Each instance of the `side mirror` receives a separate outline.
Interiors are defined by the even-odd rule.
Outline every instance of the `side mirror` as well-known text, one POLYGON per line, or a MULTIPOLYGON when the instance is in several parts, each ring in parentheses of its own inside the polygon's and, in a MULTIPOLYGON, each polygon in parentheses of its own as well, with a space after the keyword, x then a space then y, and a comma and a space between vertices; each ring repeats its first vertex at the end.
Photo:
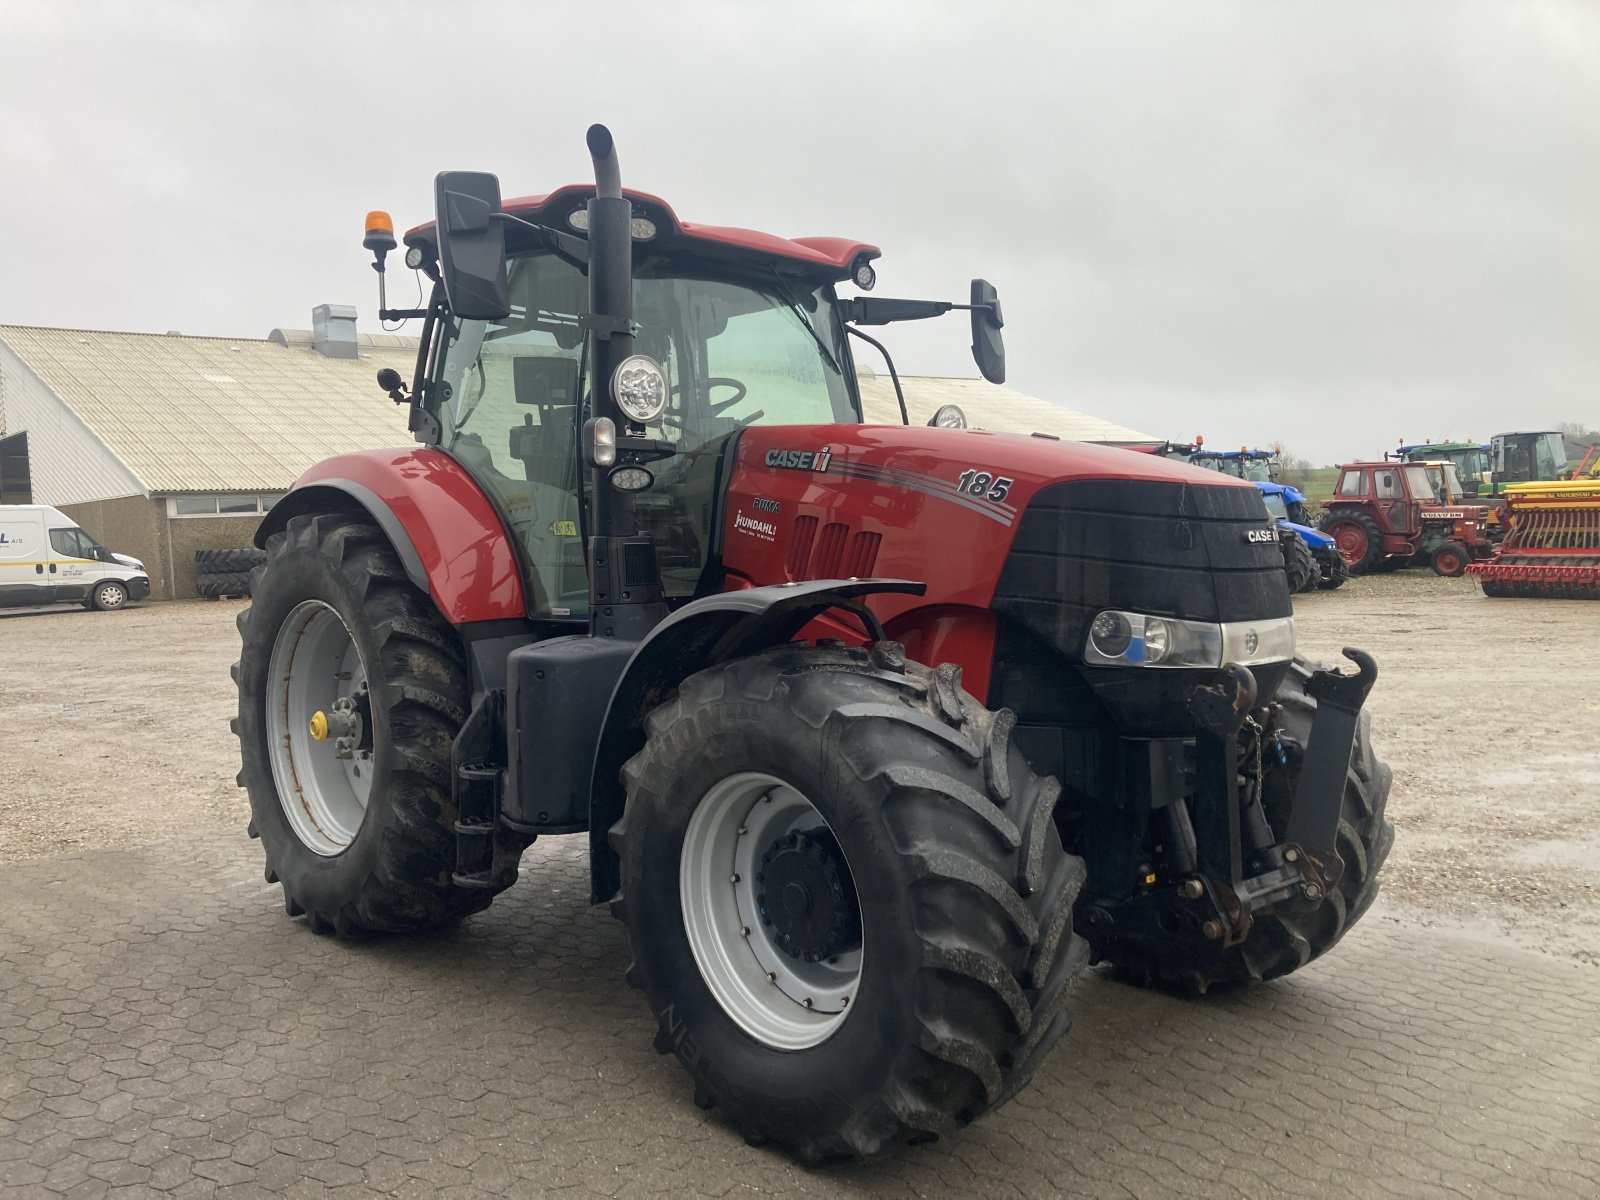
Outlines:
POLYGON ((477 172, 442 172, 436 176, 435 191, 438 245, 441 276, 451 310, 458 319, 496 321, 509 316, 504 229, 499 220, 501 202, 498 178, 492 174, 477 172))
POLYGON ((972 353, 981 373, 985 379, 994 384, 1002 384, 1005 379, 1005 353, 1002 335, 1003 317, 996 289, 984 279, 974 279, 971 284, 972 353))

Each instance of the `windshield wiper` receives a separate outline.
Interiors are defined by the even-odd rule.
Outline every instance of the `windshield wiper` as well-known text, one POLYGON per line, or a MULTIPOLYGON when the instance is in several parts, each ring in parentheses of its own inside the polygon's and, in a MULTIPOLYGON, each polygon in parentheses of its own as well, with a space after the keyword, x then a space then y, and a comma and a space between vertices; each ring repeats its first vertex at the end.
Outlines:
POLYGON ((842 367, 818 333, 797 300, 788 289, 786 283, 775 270, 773 276, 778 288, 779 296, 810 335, 831 368, 839 375, 843 375, 842 367))

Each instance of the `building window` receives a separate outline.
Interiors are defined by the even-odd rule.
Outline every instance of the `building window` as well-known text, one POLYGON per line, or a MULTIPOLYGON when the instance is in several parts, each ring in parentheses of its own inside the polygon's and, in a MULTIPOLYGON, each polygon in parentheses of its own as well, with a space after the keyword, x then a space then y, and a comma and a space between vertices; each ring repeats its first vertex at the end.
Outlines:
POLYGON ((260 515, 268 512, 283 494, 276 493, 248 495, 233 494, 222 494, 171 496, 167 498, 167 508, 169 517, 238 516, 260 515))

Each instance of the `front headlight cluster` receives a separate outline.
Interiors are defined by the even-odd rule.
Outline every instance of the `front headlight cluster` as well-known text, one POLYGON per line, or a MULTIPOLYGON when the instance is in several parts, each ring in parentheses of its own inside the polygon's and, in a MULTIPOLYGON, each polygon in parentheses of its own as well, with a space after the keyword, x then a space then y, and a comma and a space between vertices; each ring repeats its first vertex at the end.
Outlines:
POLYGON ((1202 668, 1217 668, 1228 662, 1247 665, 1283 661, 1294 657, 1294 634, 1292 617, 1243 622, 1207 623, 1107 609, 1098 614, 1091 624, 1085 647, 1085 661, 1091 665, 1202 668))

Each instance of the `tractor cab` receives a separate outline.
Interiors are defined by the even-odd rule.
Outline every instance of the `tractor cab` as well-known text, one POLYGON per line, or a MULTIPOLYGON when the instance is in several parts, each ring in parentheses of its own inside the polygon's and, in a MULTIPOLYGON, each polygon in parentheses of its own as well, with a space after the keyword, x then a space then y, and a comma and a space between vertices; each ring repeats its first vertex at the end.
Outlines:
POLYGON ((1450 442, 1406 444, 1402 438, 1396 452, 1384 455, 1404 462, 1451 463, 1455 469, 1458 485, 1453 491, 1455 499, 1471 498, 1488 491, 1490 477, 1489 456, 1484 445, 1468 442, 1450 442))
POLYGON ((1191 464, 1250 482, 1276 482, 1280 473, 1280 461, 1276 450, 1241 448, 1237 451, 1214 451, 1204 449, 1202 441, 1197 441, 1197 447, 1188 459, 1191 464))
POLYGON ((1500 494, 1506 484, 1515 483, 1556 481, 1562 478, 1568 467, 1564 438, 1558 431, 1498 433, 1491 439, 1492 473, 1492 486, 1495 494, 1500 494))

